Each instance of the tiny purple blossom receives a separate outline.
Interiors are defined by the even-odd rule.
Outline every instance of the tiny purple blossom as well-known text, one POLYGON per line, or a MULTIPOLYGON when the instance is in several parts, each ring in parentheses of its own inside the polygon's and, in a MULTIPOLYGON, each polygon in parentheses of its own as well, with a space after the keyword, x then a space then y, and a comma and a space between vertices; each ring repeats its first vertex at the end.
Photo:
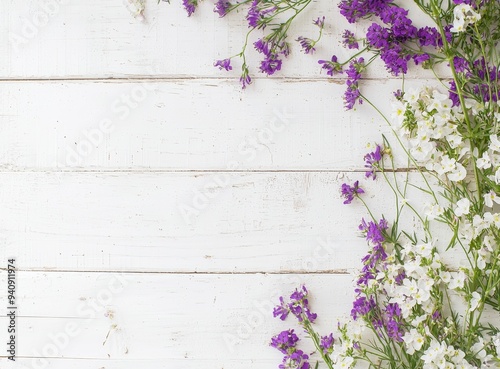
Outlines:
POLYGON ((280 302, 280 305, 276 306, 273 310, 273 315, 274 317, 278 317, 282 320, 284 321, 287 317, 290 311, 287 304, 284 301, 283 297, 281 297, 279 298, 280 302))
POLYGON ((429 60, 430 60, 430 58, 429 54, 425 53, 421 54, 415 54, 413 57, 413 58, 415 65, 423 64, 424 63, 429 60))
POLYGON ((296 350, 291 353, 283 358, 282 364, 279 365, 279 369, 292 369, 290 368, 299 369, 310 369, 310 365, 308 361, 307 361, 310 357, 301 350, 296 350))
POLYGON ((359 47, 359 45, 355 37, 354 33, 346 29, 342 35, 343 41, 342 40, 344 47, 345 47, 349 49, 358 49, 359 47))
POLYGON ((246 18, 250 27, 254 28, 258 26, 259 25, 259 21, 261 17, 260 11, 258 7, 259 3, 259 0, 253 0, 253 1, 248 11, 246 18))
POLYGON ((263 39, 258 39, 254 44, 255 49, 260 53, 265 54, 263 55, 269 56, 270 54, 270 46, 268 41, 264 41, 263 39))
POLYGON ((321 17, 318 17, 314 22, 313 20, 313 24, 317 25, 320 29, 324 28, 325 16, 321 17))
POLYGON ((376 150, 373 152, 369 153, 364 156, 365 163, 365 167, 369 169, 365 173, 366 178, 370 178, 371 176, 374 181, 376 178, 376 170, 377 170, 376 166, 382 159, 382 150, 381 146, 377 144, 376 146, 376 150))
POLYGON ((322 69, 324 69, 327 71, 327 75, 332 76, 335 74, 339 74, 343 73, 342 67, 340 63, 338 63, 338 61, 337 56, 333 55, 331 59, 331 61, 325 60, 319 60, 318 62, 321 66, 322 64, 322 69))
POLYGON ((188 17, 190 17, 195 11, 198 4, 198 1, 196 0, 183 0, 183 5, 188 14, 188 17))
POLYGON ((294 348, 299 340, 298 336, 295 334, 293 329, 289 330, 283 331, 271 338, 270 346, 274 347, 284 354, 288 354, 291 348, 294 348))
POLYGON ((260 67, 259 67, 261 72, 265 73, 268 75, 272 75, 277 71, 281 70, 282 62, 282 60, 278 58, 276 54, 270 54, 265 57, 265 59, 261 61, 260 67))
POLYGON ((249 77, 249 72, 247 67, 244 65, 242 69, 242 74, 240 78, 240 82, 242 85, 242 89, 245 89, 252 81, 250 75, 249 77))
POLYGON ((227 71, 232 70, 232 66, 230 64, 231 60, 229 57, 228 59, 218 60, 214 63, 215 68, 216 67, 219 67, 220 70, 224 69, 227 71))
POLYGON ((306 54, 312 54, 317 50, 314 48, 315 42, 315 41, 309 38, 304 38, 306 37, 299 36, 297 40, 300 44, 302 49, 305 53, 306 54))
POLYGON ((342 196, 346 199, 343 203, 346 204, 350 204, 354 198, 356 196, 365 192, 364 191, 363 189, 359 187, 359 181, 355 181, 353 185, 354 186, 351 186, 347 184, 346 183, 342 184, 341 191, 342 196))
POLYGON ((232 4, 227 0, 218 0, 215 4, 214 12, 218 13, 220 17, 224 17, 228 12, 228 11, 232 4))
POLYGON ((330 354, 332 351, 334 342, 334 338, 332 333, 331 333, 327 336, 325 336, 321 337, 320 347, 325 355, 330 354))
POLYGON ((371 296, 369 300, 366 297, 362 296, 356 299, 353 303, 353 307, 351 311, 351 317, 356 321, 358 317, 367 315, 369 313, 373 310, 374 310, 376 305, 374 300, 371 296))

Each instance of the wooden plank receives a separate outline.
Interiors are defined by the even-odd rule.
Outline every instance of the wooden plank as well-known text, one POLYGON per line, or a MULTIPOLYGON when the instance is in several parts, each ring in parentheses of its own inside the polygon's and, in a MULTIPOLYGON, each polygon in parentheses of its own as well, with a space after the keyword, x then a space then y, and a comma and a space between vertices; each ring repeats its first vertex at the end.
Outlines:
MULTIPOLYGON (((359 180, 366 193, 365 198, 377 217, 384 213, 390 222, 394 215, 394 197, 383 181, 363 180, 364 173, 304 172, 249 173, 77 173, 13 173, 0 173, 2 211, 0 221, 0 230, 3 235, 2 260, 9 256, 17 256, 22 270, 142 271, 195 272, 267 272, 296 271, 311 272, 340 270, 355 267, 366 251, 366 244, 357 232, 360 219, 368 215, 359 202, 344 206, 340 194, 341 183, 359 180)), ((410 189, 407 199, 420 210, 424 205, 426 198, 410 189)), ((409 213, 402 224, 413 229, 417 223, 409 213)), ((409 180, 418 186, 421 182, 415 175, 409 180)), ((404 173, 398 173, 399 180, 404 180, 404 173)))
MULTIPOLYGON (((47 359, 50 368, 59 368, 70 363, 75 367, 110 368, 140 363, 142 367, 165 368, 177 364, 190 368, 221 368, 235 365, 239 368, 263 368, 273 362, 280 363, 280 352, 267 346, 271 336, 291 327, 304 337, 293 320, 283 322, 272 317, 272 309, 281 294, 287 296, 297 287, 305 283, 311 291, 310 304, 319 317, 317 327, 325 335, 334 327, 338 318, 349 313, 353 295, 350 275, 200 275, 81 273, 56 273, 18 272, 18 353, 20 363, 32 368, 40 368, 47 359)), ((0 322, 3 327, 6 322, 3 316, 0 322)), ((2 284, 6 278, 2 272, 2 284)), ((7 334, 2 330, 2 339, 7 334)), ((304 348, 311 349, 307 343, 304 348)))
MULTIPOLYGON (((213 3, 202 3, 198 11, 191 19, 187 18, 180 1, 174 1, 169 5, 152 0, 146 1, 145 22, 135 19, 126 6, 127 1, 105 0, 91 0, 84 2, 61 0, 29 0, 21 2, 6 0, 0 4, 0 51, 3 57, 0 61, 0 79, 47 78, 124 78, 145 76, 170 78, 174 76, 193 77, 220 77, 226 74, 213 67, 214 60, 225 58, 240 52, 248 28, 241 14, 229 16, 220 20, 213 10, 213 3)), ((328 78, 325 74, 321 74, 317 60, 330 58, 335 53, 342 59, 353 53, 341 47, 340 36, 345 28, 355 29, 339 14, 336 2, 314 2, 310 8, 301 15, 295 28, 289 33, 293 46, 293 52, 282 71, 276 77, 311 78, 328 78), (300 35, 316 39, 317 29, 311 22, 319 16, 326 16, 327 22, 324 37, 314 56, 304 55, 295 39, 300 35)), ((382 63, 378 63, 371 69, 370 76, 374 78, 388 78, 382 63)), ((259 56, 251 51, 248 58, 254 77, 263 76, 257 71, 259 56)), ((233 71, 229 73, 237 86, 240 70, 240 61, 235 61, 233 71)), ((357 32, 360 36, 370 23, 357 25, 357 32)), ((433 77, 430 72, 417 69, 415 75, 433 77)), ((263 35, 258 30, 250 39, 250 44, 263 35)), ((425 24, 427 20, 420 16, 421 22, 425 24)))
MULTIPOLYGON (((105 83, 65 82, 43 83, 38 82, 6 83, 0 85, 0 98, 7 103, 0 108, 0 122, 2 129, 0 140, 0 165, 5 170, 70 170, 74 168, 89 170, 113 169, 154 170, 219 170, 226 171, 259 170, 350 170, 363 168, 367 142, 381 142, 381 134, 393 136, 386 122, 366 103, 351 111, 344 111, 341 97, 345 89, 343 85, 321 81, 282 82, 264 80, 254 89, 243 93, 230 81, 196 80, 192 81, 105 83)), ((390 117, 392 92, 401 86, 396 81, 370 81, 363 85, 363 93, 374 101, 390 117)), ((395 152, 395 156, 400 166, 406 166, 406 161, 395 152)), ((429 81, 412 81, 416 86, 429 81)))

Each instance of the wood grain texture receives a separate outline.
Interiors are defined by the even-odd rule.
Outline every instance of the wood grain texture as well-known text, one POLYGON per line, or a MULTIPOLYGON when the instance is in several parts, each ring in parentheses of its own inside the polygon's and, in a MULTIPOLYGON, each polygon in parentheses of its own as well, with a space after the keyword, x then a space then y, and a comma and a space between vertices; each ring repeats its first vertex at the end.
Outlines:
MULTIPOLYGON (((325 334, 333 329, 338 318, 343 317, 350 305, 352 296, 351 276, 347 275, 195 275, 87 273, 55 273, 19 272, 19 285, 23 286, 18 298, 20 308, 18 319, 21 337, 19 349, 20 362, 30 367, 44 359, 50 361, 50 368, 59 368, 70 363, 79 369, 85 365, 89 368, 128 366, 133 364, 151 368, 164 368, 180 365, 190 368, 221 368, 226 367, 251 368, 264 368, 280 361, 280 353, 268 346, 271 336, 289 328, 298 328, 292 320, 285 322, 272 318, 272 308, 280 295, 289 295, 300 283, 307 283, 312 292, 310 302, 319 316, 317 327, 325 334)), ((0 324, 5 322, 5 318, 0 318, 0 324)), ((311 349, 306 342, 304 348, 311 349)))
MULTIPOLYGON (((1 196, 4 211, 0 224, 4 235, 5 255, 18 255, 21 270, 112 270, 190 272, 266 272, 297 271, 320 272, 356 267, 366 248, 365 242, 356 233, 360 218, 367 215, 361 204, 343 205, 340 196, 340 184, 362 178, 363 173, 285 173, 112 173, 1 173, 3 188, 1 196)), ((381 182, 363 181, 368 198, 378 194, 379 212, 389 212, 392 202, 379 201, 392 195, 381 182)))
MULTIPOLYGON (((254 89, 241 92, 229 79, 216 82, 204 79, 193 80, 124 82, 120 83, 86 82, 27 82, 5 83, 0 85, 0 99, 6 102, 0 109, 0 122, 2 129, 0 140, 0 168, 4 170, 106 170, 110 169, 131 170, 214 170, 231 171, 254 170, 357 170, 364 168, 363 156, 367 153, 366 143, 382 142, 382 134, 392 141, 395 149, 399 148, 387 123, 366 103, 351 111, 345 111, 341 98, 346 86, 324 81, 281 82, 273 80, 262 80, 254 89)), ((380 109, 390 117, 393 91, 401 87, 398 81, 369 81, 362 86, 363 92, 368 98, 380 103, 380 109)), ((394 150, 396 160, 402 168, 407 165, 400 151, 394 150)))

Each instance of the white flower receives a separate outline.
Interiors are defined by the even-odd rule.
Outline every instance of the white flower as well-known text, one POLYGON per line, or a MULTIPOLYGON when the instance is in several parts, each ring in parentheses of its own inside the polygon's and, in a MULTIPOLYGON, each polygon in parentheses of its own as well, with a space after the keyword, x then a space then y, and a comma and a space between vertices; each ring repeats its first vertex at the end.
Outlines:
POLYGON ((448 179, 452 181, 457 182, 463 180, 466 176, 466 170, 461 163, 456 163, 456 168, 449 174, 448 175, 448 179))
POLYGON ((408 354, 412 355, 416 351, 420 350, 425 340, 424 336, 423 336, 414 328, 413 328, 403 336, 403 340, 405 343, 407 350, 408 354))
POLYGON ((500 204, 500 197, 498 197, 494 191, 490 191, 490 192, 483 195, 484 197, 484 201, 486 206, 491 208, 492 206, 493 208, 493 202, 497 203, 495 204, 500 204))
POLYGON ((473 220, 473 226, 475 229, 475 233, 479 233, 483 230, 489 228, 493 221, 493 217, 491 213, 487 212, 485 212, 483 218, 479 215, 474 215, 473 220))
POLYGON ((425 207, 425 215, 431 220, 436 218, 440 216, 444 213, 444 209, 438 204, 427 204, 425 207))
POLYGON ((470 302, 470 310, 471 312, 475 310, 478 306, 481 299, 481 297, 477 292, 473 292, 472 294, 472 298, 470 302))
POLYGON ((466 277, 464 272, 462 271, 458 271, 460 272, 451 272, 451 279, 449 283, 448 282, 448 287, 451 289, 459 289, 463 288, 465 280, 466 277))
POLYGON ((392 113, 391 117, 395 123, 396 123, 400 126, 401 126, 405 118, 406 106, 407 105, 400 101, 397 101, 393 103, 392 109, 392 113))
POLYGON ((419 254, 423 257, 428 257, 431 255, 433 248, 433 247, 432 243, 423 243, 415 246, 415 249, 418 254, 419 254))
POLYGON ((495 224, 496 228, 500 227, 500 214, 498 213, 490 214, 492 213, 486 212, 484 215, 484 220, 488 225, 495 224))
POLYGON ((449 30, 452 32, 462 32, 468 24, 472 24, 480 20, 481 16, 473 10, 471 6, 467 4, 458 4, 454 9, 454 18, 453 27, 449 30))
POLYGON ((496 184, 500 184, 500 168, 497 168, 496 173, 495 171, 494 179, 496 184))
POLYGON ((443 282, 445 283, 449 283, 451 280, 451 276, 450 272, 446 271, 441 271, 440 273, 440 277, 443 282))
POLYGON ((452 148, 457 148, 462 142, 462 136, 459 135, 455 133, 449 135, 448 136, 447 134, 446 139, 452 148))
POLYGON ((459 217, 463 215, 469 214, 471 204, 469 200, 470 199, 464 198, 457 202, 457 207, 455 210, 455 215, 459 217))
POLYGON ((498 135, 490 135, 490 141, 489 150, 496 152, 500 152, 500 142, 497 136, 498 135))
POLYGON ((346 369, 351 368, 351 364, 352 365, 354 360, 352 357, 348 356, 343 356, 345 357, 341 357, 340 360, 335 363, 334 366, 335 369, 346 369))
POLYGON ((481 158, 477 159, 476 163, 478 168, 483 169, 487 169, 491 167, 491 160, 487 152, 484 152, 481 158))
POLYGON ((500 356, 500 333, 497 333, 496 335, 492 337, 492 341, 496 349, 497 356, 500 356))

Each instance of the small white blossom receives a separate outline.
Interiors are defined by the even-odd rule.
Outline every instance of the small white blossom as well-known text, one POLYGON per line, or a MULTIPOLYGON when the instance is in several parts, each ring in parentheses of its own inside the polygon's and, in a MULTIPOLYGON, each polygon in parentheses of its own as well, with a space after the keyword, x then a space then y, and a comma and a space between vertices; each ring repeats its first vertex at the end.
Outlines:
POLYGON ((465 198, 463 198, 457 202, 457 206, 454 212, 455 212, 455 215, 459 217, 463 215, 469 214, 471 204, 469 199, 465 198))
POLYGON ((491 160, 487 152, 484 152, 482 156, 482 157, 477 159, 476 164, 479 169, 487 169, 491 167, 491 160))
POLYGON ((475 23, 481 19, 481 15, 474 11, 474 10, 470 5, 466 4, 458 4, 454 9, 454 18, 453 27, 449 30, 452 32, 460 32, 464 31, 467 25, 475 23))
POLYGON ((493 206, 493 202, 497 203, 495 204, 500 204, 500 199, 494 191, 490 191, 490 192, 483 195, 485 204, 488 207, 492 208, 493 206))
POLYGON ((423 345, 425 341, 425 338, 414 328, 413 328, 403 336, 403 340, 405 343, 407 350, 408 354, 414 354, 416 350, 417 351, 420 350, 423 345))
POLYGON ((449 283, 448 282, 448 287, 451 289, 459 289, 463 288, 465 280, 466 277, 464 272, 462 271, 458 271, 460 272, 451 272, 451 279, 449 283))
POLYGON ((436 218, 444 214, 444 208, 442 207, 438 204, 427 204, 425 207, 425 215, 431 220, 436 218))
POLYGON ((472 298, 470 302, 470 311, 475 311, 478 306, 481 299, 481 297, 478 292, 473 292, 472 294, 472 298))

